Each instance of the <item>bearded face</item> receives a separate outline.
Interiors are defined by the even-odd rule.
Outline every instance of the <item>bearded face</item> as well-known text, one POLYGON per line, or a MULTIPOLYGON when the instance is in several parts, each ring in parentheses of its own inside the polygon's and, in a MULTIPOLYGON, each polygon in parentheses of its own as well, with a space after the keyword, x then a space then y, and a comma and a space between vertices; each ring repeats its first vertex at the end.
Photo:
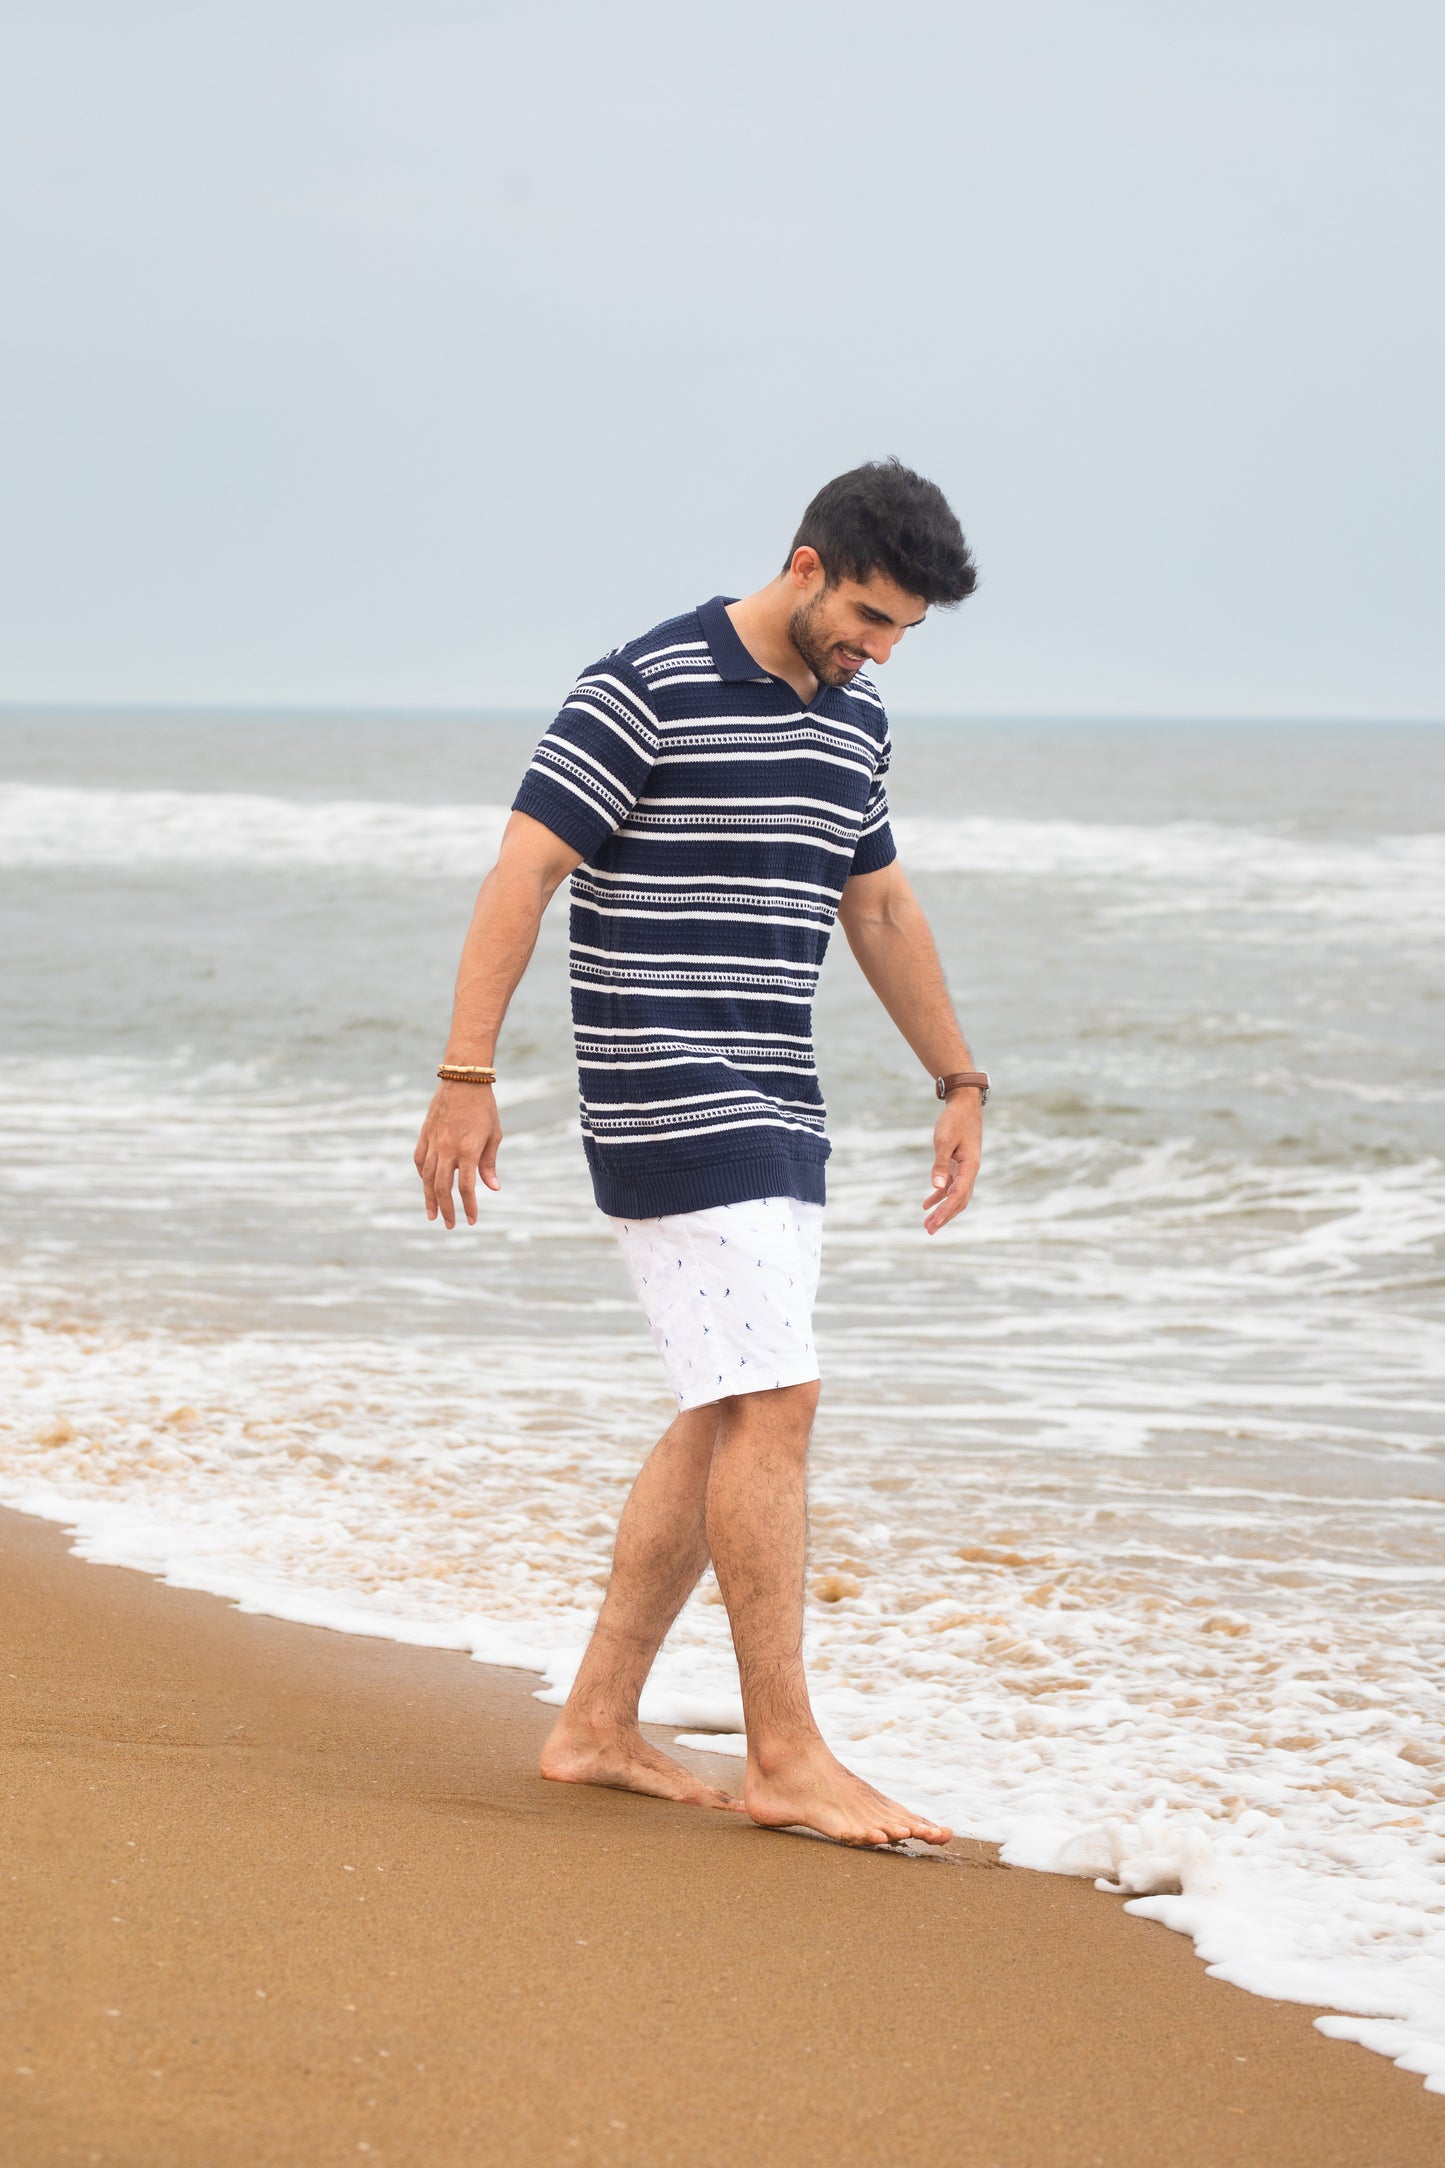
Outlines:
POLYGON ((843 620, 848 610, 836 588, 825 587, 794 610, 788 626, 789 638, 803 662, 822 685, 841 687, 848 684, 867 658, 863 651, 843 637, 843 620))

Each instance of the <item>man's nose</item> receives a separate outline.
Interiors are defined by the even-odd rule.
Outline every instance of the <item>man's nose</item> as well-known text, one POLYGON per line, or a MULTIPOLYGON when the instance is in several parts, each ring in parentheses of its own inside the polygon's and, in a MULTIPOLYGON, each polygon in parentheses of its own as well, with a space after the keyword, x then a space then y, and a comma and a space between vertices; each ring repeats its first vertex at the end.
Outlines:
POLYGON ((887 662, 898 635, 874 629, 860 643, 865 653, 871 661, 880 666, 887 662))

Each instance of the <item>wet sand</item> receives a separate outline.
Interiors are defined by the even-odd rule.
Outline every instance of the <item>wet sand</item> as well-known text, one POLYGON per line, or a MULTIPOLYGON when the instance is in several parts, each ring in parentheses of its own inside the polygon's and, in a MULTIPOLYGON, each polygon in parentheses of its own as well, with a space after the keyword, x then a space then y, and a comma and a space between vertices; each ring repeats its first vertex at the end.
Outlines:
POLYGON ((1189 1944, 1084 1883, 998 1868, 988 1846, 959 1841, 939 1860, 864 1855, 712 1813, 543 1783, 534 1756, 549 1721, 528 1674, 239 1613, 225 1602, 75 1559, 53 1525, 0 1512, 0 1615, 5 1804, 0 1917, 0 2157, 8 2168, 274 2168, 366 2161, 408 2168, 568 2163, 990 2168, 1435 2165, 1445 2149, 1445 2103, 1378 2058, 1314 2032, 1306 2009, 1261 2001, 1208 1978, 1189 1944))

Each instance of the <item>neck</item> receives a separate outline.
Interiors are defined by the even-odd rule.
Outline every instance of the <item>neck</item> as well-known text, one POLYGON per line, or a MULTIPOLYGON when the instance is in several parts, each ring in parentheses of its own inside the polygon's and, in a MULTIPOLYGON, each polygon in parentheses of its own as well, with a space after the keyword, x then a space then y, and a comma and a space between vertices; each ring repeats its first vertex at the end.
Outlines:
POLYGON ((805 706, 816 697, 819 682, 795 648, 788 629, 797 599, 793 584, 784 574, 750 595, 728 606, 728 615, 744 645, 765 671, 781 678, 795 690, 805 706))

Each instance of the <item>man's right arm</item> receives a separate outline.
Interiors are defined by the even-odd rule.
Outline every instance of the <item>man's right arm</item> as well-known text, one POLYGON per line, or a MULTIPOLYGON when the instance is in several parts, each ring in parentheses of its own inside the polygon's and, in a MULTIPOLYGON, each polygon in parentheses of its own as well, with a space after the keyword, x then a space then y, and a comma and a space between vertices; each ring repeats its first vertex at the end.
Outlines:
MULTIPOLYGON (((533 953, 543 913, 556 890, 583 857, 538 820, 514 811, 507 824, 496 863, 481 887, 459 965, 446 1064, 492 1066, 498 1037, 511 998, 533 953)), ((492 1087, 466 1083, 440 1083, 421 1129, 414 1160, 424 1187, 427 1217, 455 1226, 454 1180, 469 1225, 477 1220, 476 1178, 495 1191, 500 1187, 495 1164, 502 1133, 492 1087)))

